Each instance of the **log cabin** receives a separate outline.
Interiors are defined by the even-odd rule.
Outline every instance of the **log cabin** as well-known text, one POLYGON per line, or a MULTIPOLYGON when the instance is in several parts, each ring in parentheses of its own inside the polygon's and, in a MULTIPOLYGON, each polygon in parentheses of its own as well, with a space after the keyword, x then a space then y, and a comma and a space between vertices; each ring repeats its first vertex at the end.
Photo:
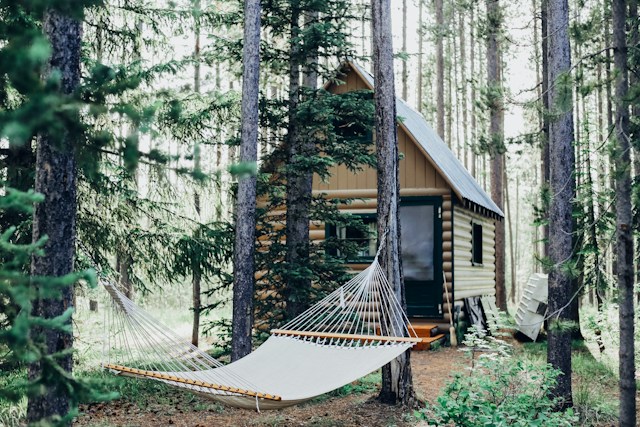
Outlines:
MULTIPOLYGON (((454 315, 465 298, 477 296, 486 297, 495 304, 495 222, 503 220, 503 213, 421 115, 401 99, 397 98, 398 127, 400 193, 400 211, 402 258, 408 314, 413 324, 443 325, 449 323, 449 307, 454 315)), ((322 181, 316 175, 313 182, 313 194, 333 199, 357 199, 339 206, 346 211, 362 216, 364 222, 375 231, 377 183, 376 171, 372 167, 353 173, 343 166, 334 166, 329 179, 322 181)), ((375 239, 360 235, 355 230, 339 229, 321 224, 312 224, 310 238, 317 241, 332 235, 348 239, 362 239, 360 257, 348 265, 355 272, 363 270, 375 254, 375 239)), ((334 93, 375 88, 373 76, 363 68, 351 61, 342 65, 341 82, 328 82, 324 88, 334 93)))

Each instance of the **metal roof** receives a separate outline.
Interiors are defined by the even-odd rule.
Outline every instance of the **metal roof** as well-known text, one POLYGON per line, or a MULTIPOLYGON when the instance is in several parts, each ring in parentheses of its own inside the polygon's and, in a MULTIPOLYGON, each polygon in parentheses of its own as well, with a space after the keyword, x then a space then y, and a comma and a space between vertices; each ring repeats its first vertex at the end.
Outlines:
MULTIPOLYGON (((396 108, 399 123, 419 145, 425 155, 440 173, 460 199, 472 207, 476 206, 485 209, 502 218, 504 217, 503 211, 499 208, 460 162, 445 143, 429 125, 424 117, 400 98, 396 96, 396 108)), ((374 85, 374 78, 370 73, 357 64, 350 62, 348 64, 366 81, 373 91, 374 85)))

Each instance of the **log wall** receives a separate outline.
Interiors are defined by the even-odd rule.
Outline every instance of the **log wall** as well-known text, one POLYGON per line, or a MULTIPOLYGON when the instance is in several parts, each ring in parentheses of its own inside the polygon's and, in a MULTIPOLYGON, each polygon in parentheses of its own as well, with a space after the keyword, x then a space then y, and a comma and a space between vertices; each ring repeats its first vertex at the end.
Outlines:
POLYGON ((486 295, 495 295, 495 221, 462 208, 455 206, 453 210, 453 223, 454 231, 453 235, 454 255, 453 272, 455 283, 455 300, 459 301, 468 297, 486 295), (483 230, 483 253, 482 258, 483 264, 475 266, 472 262, 472 223, 482 224, 483 230))

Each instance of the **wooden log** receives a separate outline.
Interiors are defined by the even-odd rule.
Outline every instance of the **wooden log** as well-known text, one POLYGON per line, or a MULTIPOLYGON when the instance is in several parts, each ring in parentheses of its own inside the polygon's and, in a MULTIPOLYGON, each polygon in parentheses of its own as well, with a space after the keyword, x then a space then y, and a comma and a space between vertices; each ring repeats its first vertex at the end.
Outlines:
POLYGON ((161 373, 150 371, 131 368, 119 365, 109 364, 104 364, 104 368, 120 372, 131 375, 158 379, 200 387, 223 391, 235 394, 238 394, 270 400, 278 401, 282 400, 280 396, 269 394, 228 386, 200 381, 198 380, 185 379, 161 373))
POLYGON ((309 239, 312 240, 324 240, 326 235, 326 234, 325 230, 310 230, 309 235, 309 239))
POLYGON ((274 329, 270 331, 272 335, 296 336, 299 337, 312 337, 321 338, 338 339, 362 341, 399 342, 413 342, 415 343, 422 342, 422 339, 417 337, 399 337, 375 335, 365 335, 351 334, 331 333, 302 331, 290 330, 274 329))
MULTIPOLYGON (((341 189, 339 190, 313 190, 313 195, 316 196, 322 195, 326 198, 336 198, 340 199, 353 198, 360 198, 364 199, 368 198, 375 199, 377 198, 377 189, 341 189)), ((450 190, 438 188, 400 188, 400 196, 443 196, 449 194, 450 190)))

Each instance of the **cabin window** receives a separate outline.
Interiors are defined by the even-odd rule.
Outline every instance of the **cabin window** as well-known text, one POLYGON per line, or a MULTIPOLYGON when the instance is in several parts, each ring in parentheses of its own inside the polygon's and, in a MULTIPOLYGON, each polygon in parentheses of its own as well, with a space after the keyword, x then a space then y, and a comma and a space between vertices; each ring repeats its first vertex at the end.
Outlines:
POLYGON ((483 261, 483 228, 481 224, 476 223, 472 223, 472 261, 473 265, 482 265, 483 261))
POLYGON ((366 231, 359 228, 347 226, 328 226, 327 233, 330 236, 334 236, 340 239, 352 242, 356 244, 358 248, 356 258, 361 259, 373 259, 376 253, 377 231, 377 222, 375 216, 367 216, 361 218, 365 226, 366 231))

